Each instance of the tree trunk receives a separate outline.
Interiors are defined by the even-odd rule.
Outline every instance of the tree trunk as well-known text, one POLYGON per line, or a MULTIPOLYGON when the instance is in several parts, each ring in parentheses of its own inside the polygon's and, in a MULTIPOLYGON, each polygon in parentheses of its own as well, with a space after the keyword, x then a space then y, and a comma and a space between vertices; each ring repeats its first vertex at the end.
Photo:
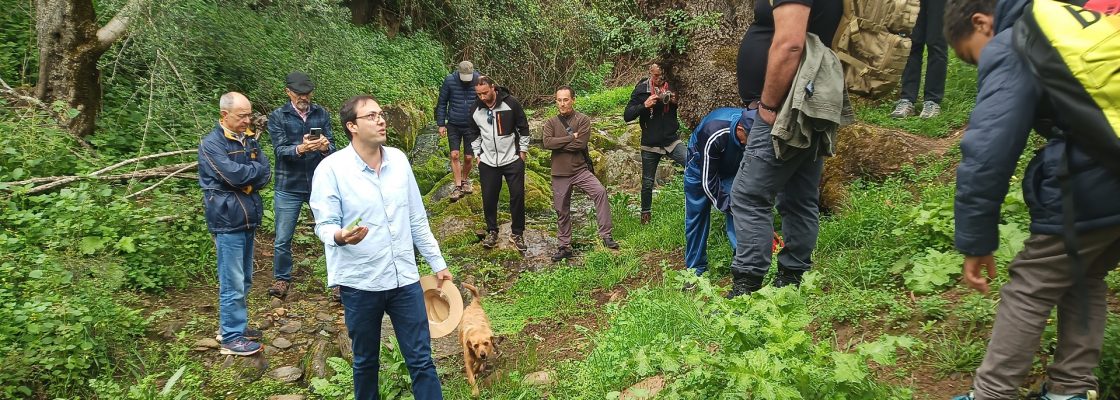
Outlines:
POLYGON ((663 63, 670 83, 681 96, 680 113, 683 122, 690 126, 695 126, 703 116, 715 108, 740 105, 736 80, 736 60, 740 41, 753 17, 753 1, 747 2, 731 0, 637 0, 639 10, 648 18, 657 18, 672 10, 683 10, 693 16, 716 12, 722 15, 717 25, 695 30, 690 36, 688 49, 682 54, 672 54, 664 55, 663 63))
POLYGON ((48 105, 56 101, 63 101, 70 107, 79 111, 77 116, 66 121, 66 128, 82 138, 93 133, 96 115, 101 110, 101 90, 97 61, 105 49, 98 45, 96 17, 91 0, 80 1, 56 0, 36 0, 36 25, 40 55, 40 74, 34 95, 48 105))
POLYGON ((101 108, 101 87, 97 65, 98 59, 110 46, 124 35, 131 15, 140 6, 141 0, 130 0, 112 20, 103 27, 99 28, 92 0, 35 0, 37 37, 40 54, 40 67, 39 80, 35 89, 35 96, 48 106, 59 100, 78 111, 78 115, 65 121, 66 128, 72 133, 80 137, 88 136, 94 132, 96 118, 101 108))
POLYGON ((351 10, 351 22, 355 25, 365 25, 373 21, 373 18, 379 14, 382 1, 380 0, 348 0, 345 5, 351 10))

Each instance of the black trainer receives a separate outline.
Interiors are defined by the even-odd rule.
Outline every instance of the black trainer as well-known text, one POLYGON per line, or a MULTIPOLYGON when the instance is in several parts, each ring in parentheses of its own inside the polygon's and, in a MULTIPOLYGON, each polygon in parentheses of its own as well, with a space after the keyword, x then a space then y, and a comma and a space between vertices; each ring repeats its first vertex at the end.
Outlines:
POLYGON ((796 287, 799 287, 802 281, 802 276, 805 271, 792 270, 780 267, 776 276, 771 285, 774 287, 778 288, 792 285, 796 287))
POLYGON ((620 248, 619 244, 610 236, 609 236, 602 238, 602 242, 603 246, 609 249, 616 250, 620 248))
POLYGON ((743 273, 732 271, 733 279, 732 289, 728 293, 726 296, 727 299, 732 299, 739 296, 750 294, 761 289, 762 285, 763 276, 755 276, 743 273))
POLYGON ((571 247, 567 246, 560 246, 555 254, 550 257, 553 262, 558 262, 565 259, 569 259, 573 257, 573 253, 571 247))

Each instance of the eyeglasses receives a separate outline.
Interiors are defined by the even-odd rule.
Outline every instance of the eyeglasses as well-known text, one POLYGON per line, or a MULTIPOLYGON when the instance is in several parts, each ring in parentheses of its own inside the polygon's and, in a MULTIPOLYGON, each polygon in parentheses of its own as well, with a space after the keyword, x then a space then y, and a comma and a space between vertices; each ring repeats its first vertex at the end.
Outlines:
POLYGON ((487 118, 488 124, 494 124, 494 114, 493 110, 489 109, 487 109, 487 118))
POLYGON ((387 114, 384 110, 379 112, 375 111, 363 116, 357 116, 356 119, 367 119, 372 122, 376 122, 379 117, 383 120, 387 120, 387 114))

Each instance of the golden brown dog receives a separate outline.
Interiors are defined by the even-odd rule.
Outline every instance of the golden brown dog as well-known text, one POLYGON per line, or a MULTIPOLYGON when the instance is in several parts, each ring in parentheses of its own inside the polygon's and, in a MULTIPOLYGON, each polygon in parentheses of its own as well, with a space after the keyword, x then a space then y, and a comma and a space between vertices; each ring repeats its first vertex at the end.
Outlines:
POLYGON ((476 381, 476 374, 484 373, 486 361, 493 358, 496 350, 494 337, 489 320, 481 306, 481 295, 476 287, 468 283, 462 283, 472 294, 472 299, 470 303, 465 309, 459 327, 460 342, 463 347, 464 365, 468 381, 472 387, 472 394, 478 397, 479 391, 476 381))

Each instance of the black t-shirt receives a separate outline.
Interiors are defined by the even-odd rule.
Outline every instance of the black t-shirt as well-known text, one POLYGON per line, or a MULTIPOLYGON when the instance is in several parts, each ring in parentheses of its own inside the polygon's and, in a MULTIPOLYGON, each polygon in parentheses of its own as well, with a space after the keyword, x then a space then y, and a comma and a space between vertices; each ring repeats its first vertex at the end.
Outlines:
POLYGON ((737 76, 740 96, 745 104, 760 99, 765 78, 769 50, 774 34, 773 8, 788 3, 802 4, 811 7, 808 25, 808 32, 816 34, 826 46, 831 47, 832 41, 843 13, 843 0, 755 0, 755 21, 748 29, 741 42, 737 62, 737 76))

